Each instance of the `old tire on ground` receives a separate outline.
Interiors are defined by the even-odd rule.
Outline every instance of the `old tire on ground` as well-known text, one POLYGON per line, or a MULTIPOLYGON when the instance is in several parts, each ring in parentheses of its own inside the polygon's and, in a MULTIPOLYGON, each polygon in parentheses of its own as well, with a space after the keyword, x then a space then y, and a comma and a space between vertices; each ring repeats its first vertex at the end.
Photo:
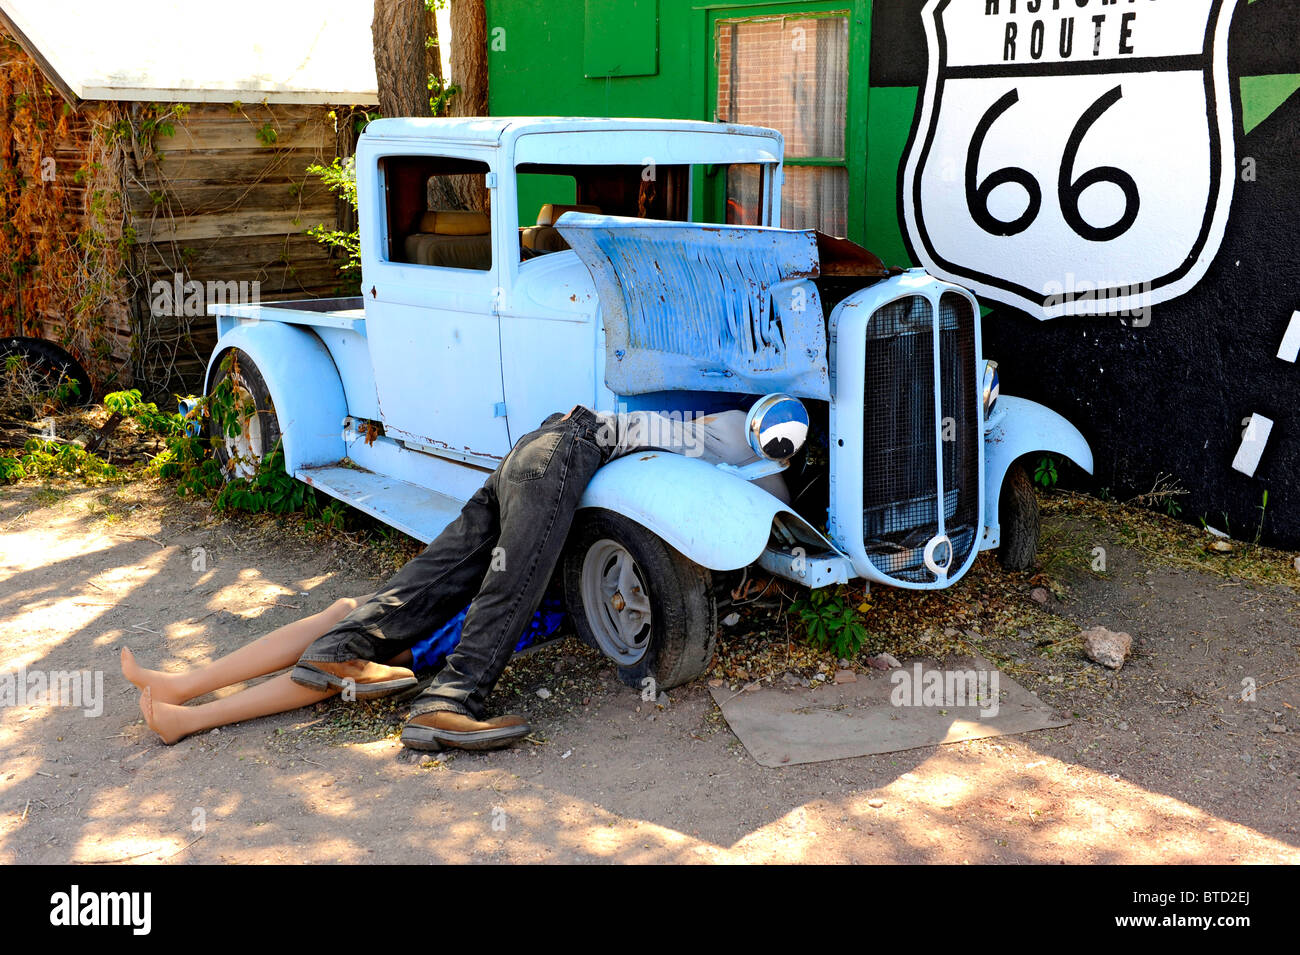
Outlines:
POLYGON ((66 403, 72 405, 85 405, 90 403, 93 390, 89 376, 84 367, 68 352, 60 346, 44 339, 24 336, 9 336, 0 339, 0 370, 3 370, 5 360, 13 356, 21 357, 35 374, 45 379, 49 389, 54 389, 64 378, 77 384, 77 396, 66 403))
POLYGON ((686 558, 657 536, 624 516, 601 508, 579 511, 569 536, 562 567, 565 601, 580 639, 617 662, 620 680, 636 689, 647 689, 646 677, 653 678, 655 692, 679 686, 703 675, 712 661, 717 635, 717 619, 711 572, 686 558))
POLYGON ((208 416, 208 434, 215 439, 214 456, 226 479, 253 477, 262 462, 276 447, 281 438, 281 431, 269 390, 256 364, 250 356, 238 349, 231 349, 221 356, 209 389, 209 400, 225 380, 229 380, 233 389, 240 433, 236 435, 224 434, 212 415, 208 416))
POLYGON ((1039 505, 1034 485, 1024 464, 1016 461, 1008 470, 1003 481, 999 502, 1000 543, 998 553, 999 562, 1006 570, 1021 571, 1032 568, 1036 559, 1040 530, 1039 505))

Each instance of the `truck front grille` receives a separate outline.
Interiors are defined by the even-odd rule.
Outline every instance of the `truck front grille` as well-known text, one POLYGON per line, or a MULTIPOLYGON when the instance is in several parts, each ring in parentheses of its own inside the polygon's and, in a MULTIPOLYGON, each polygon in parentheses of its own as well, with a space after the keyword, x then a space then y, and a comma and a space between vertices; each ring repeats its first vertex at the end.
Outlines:
POLYGON ((905 297, 880 308, 868 322, 865 344, 863 483, 863 539, 867 556, 885 576, 922 584, 937 579, 924 563, 924 548, 937 534, 946 534, 954 547, 949 568, 954 574, 964 563, 974 545, 979 514, 978 459, 979 421, 975 383, 975 327, 973 309, 965 298, 951 293, 943 295, 937 323, 931 302, 922 296, 905 297), (942 434, 942 460, 936 460, 936 433, 942 434), (936 332, 939 337, 939 362, 936 370, 934 346, 936 332), (943 475, 942 510, 940 509, 939 473, 943 475), (936 404, 936 373, 938 377, 939 408, 936 404))

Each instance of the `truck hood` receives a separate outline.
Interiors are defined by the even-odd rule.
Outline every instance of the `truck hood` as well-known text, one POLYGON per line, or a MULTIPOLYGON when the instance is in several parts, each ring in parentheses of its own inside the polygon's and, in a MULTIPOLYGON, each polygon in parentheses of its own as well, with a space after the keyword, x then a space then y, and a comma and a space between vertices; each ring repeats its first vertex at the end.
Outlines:
POLYGON ((556 226, 589 272, 604 316, 606 351, 606 385, 617 394, 632 395, 664 390, 699 390, 759 394, 780 391, 806 398, 829 399, 826 333, 818 291, 811 279, 820 275, 817 234, 812 231, 670 222, 569 212, 558 219, 556 226))

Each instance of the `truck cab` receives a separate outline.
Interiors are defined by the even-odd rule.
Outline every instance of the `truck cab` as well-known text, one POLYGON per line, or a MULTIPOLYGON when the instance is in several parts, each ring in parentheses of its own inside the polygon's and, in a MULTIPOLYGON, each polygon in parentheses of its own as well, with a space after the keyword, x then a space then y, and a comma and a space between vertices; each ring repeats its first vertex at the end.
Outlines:
POLYGON ((727 584, 755 567, 813 588, 856 579, 915 590, 950 586, 968 570, 980 550, 998 548, 1012 564, 1032 561, 1038 521, 1018 458, 1041 450, 1062 454, 1090 471, 1092 454, 1078 430, 1046 408, 998 393, 996 366, 981 355, 978 304, 970 293, 919 271, 891 268, 845 239, 780 227, 782 137, 771 129, 689 121, 496 118, 384 119, 369 124, 355 154, 362 270, 361 298, 214 308, 220 336, 208 368, 209 393, 227 378, 247 412, 238 435, 217 435, 216 455, 230 475, 247 475, 279 444, 289 474, 424 541, 432 541, 520 437, 551 413, 582 404, 601 411, 653 410, 673 414, 770 408, 776 395, 806 407, 809 441, 786 458, 747 471, 662 452, 616 459, 587 488, 560 575, 578 634, 615 660, 630 683, 649 675, 666 688, 697 677, 709 663, 727 584), (753 482, 777 469, 797 479, 787 501, 753 482), (623 590, 631 579, 650 600, 631 610, 623 590))
POLYGON ((515 441, 552 411, 580 404, 609 408, 616 400, 604 383, 600 366, 604 351, 598 301, 585 267, 572 254, 555 224, 566 211, 674 221, 708 221, 701 183, 722 177, 740 181, 742 166, 756 183, 751 225, 773 225, 771 181, 780 171, 781 137, 774 131, 679 122, 572 120, 396 120, 372 122, 361 139, 356 158, 366 313, 377 397, 386 432, 410 444, 480 465, 495 466, 515 441), (475 200, 483 212, 450 211, 448 204, 475 200))

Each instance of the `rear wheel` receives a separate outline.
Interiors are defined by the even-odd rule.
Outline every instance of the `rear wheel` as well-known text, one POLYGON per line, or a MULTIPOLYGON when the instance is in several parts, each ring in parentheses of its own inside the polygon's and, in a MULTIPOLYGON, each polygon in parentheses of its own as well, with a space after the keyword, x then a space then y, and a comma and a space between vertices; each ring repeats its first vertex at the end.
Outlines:
POLYGON ((209 433, 215 440, 215 457, 227 480, 252 477, 280 440, 281 432, 269 390, 260 371, 252 358, 239 349, 231 349, 221 359, 209 392, 209 433), (225 424, 235 427, 223 427, 222 417, 225 424), (228 381, 229 391, 223 387, 228 381))
POLYGON ((1021 462, 1011 464, 1004 478, 1000 494, 999 507, 1000 541, 998 553, 999 561, 1005 569, 1017 571, 1032 569, 1036 559, 1040 530, 1040 518, 1037 494, 1027 469, 1021 462))
POLYGON ((584 510, 576 518, 563 561, 564 597, 580 639, 617 663, 621 681, 636 688, 670 689, 702 676, 712 661, 717 635, 717 622, 711 572, 681 555, 661 539, 629 519, 609 510, 584 510))

